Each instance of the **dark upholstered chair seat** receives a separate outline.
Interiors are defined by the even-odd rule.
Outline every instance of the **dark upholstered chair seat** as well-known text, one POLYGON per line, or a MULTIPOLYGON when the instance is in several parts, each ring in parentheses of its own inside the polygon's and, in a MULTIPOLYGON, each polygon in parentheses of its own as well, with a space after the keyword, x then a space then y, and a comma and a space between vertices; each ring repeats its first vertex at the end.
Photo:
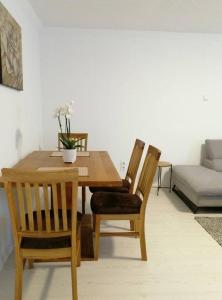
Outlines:
MULTIPOLYGON (((48 238, 35 238, 23 237, 21 243, 21 248, 26 249, 49 249, 64 248, 71 247, 71 240, 70 236, 62 236, 64 237, 48 238)), ((82 214, 78 212, 77 215, 77 233, 79 227, 81 223, 82 214)), ((69 209, 67 212, 68 224, 68 228, 71 228, 71 212, 69 209)), ((53 231, 54 223, 53 216, 53 212, 51 209, 50 213, 51 227, 53 231)), ((44 211, 41 211, 42 215, 43 225, 43 229, 45 230, 46 223, 45 222, 45 218, 44 211)), ((37 224, 37 215, 35 211, 33 215, 35 228, 36 228, 37 224)), ((59 210, 59 221, 61 225, 62 219, 62 210, 59 210)), ((26 220, 28 217, 28 215, 26 215, 26 220)))
POLYGON ((66 237, 47 238, 23 238, 21 244, 21 248, 26 249, 47 249, 66 248, 71 247, 71 240, 70 236, 68 236, 66 237))
POLYGON ((93 213, 96 214, 136 214, 140 212, 140 208, 142 203, 141 199, 136 195, 134 194, 121 193, 101 192, 97 192, 92 195, 91 200, 91 208, 93 213))
POLYGON ((127 193, 129 192, 130 184, 127 180, 123 179, 122 180, 122 186, 118 187, 89 187, 89 189, 91 193, 100 192, 112 192, 127 193))

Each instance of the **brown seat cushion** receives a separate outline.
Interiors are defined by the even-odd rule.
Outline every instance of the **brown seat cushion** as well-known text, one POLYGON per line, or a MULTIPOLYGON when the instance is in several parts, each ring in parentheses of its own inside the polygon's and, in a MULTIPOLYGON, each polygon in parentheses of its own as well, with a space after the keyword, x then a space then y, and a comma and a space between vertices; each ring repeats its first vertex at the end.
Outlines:
POLYGON ((64 236, 66 237, 47 238, 28 238, 26 237, 22 238, 21 247, 21 248, 26 249, 52 249, 63 248, 67 248, 71 247, 71 240, 70 236, 64 236))
POLYGON ((102 187, 103 186, 99 187, 89 187, 89 189, 91 193, 100 192, 115 192, 124 193, 128 193, 130 188, 130 184, 127 180, 123 179, 122 180, 122 186, 118 187, 117 186, 115 187, 104 187, 106 186, 102 187))
MULTIPOLYGON (((39 237, 33 238, 23 237, 21 243, 21 248, 26 249, 49 249, 64 248, 71 247, 71 240, 70 236, 62 236, 64 237, 44 238, 37 238, 39 237)), ((71 211, 67 209, 68 227, 69 228, 71 228, 71 211)), ((81 222, 82 214, 78 212, 77 215, 77 232, 81 222)), ((53 231, 54 226, 54 222, 53 219, 54 219, 52 210, 50 210, 50 213, 51 227, 53 231)), ((35 230, 37 230, 37 214, 35 211, 33 214, 34 224, 35 230)), ((41 211, 43 223, 43 229, 44 231, 46 226, 45 219, 45 214, 44 210, 41 211)), ((59 217, 59 221, 61 225, 62 219, 62 210, 58 210, 59 217)), ((26 213, 26 219, 28 225, 28 216, 26 213)))
POLYGON ((141 199, 136 195, 134 194, 121 193, 101 192, 97 192, 92 195, 91 200, 91 208, 93 213, 96 214, 136 214, 140 212, 140 208, 142 203, 141 199))

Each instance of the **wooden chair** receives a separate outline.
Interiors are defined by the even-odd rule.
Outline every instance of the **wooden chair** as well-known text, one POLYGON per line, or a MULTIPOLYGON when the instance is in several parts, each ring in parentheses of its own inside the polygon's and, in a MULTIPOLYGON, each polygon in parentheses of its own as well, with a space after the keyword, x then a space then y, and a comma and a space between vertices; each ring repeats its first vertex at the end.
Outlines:
MULTIPOLYGON (((88 137, 88 133, 70 133, 70 137, 76 139, 74 140, 78 140, 78 142, 77 144, 82 146, 81 148, 77 148, 77 151, 87 151, 88 137)), ((85 214, 85 210, 86 194, 86 187, 82 187, 82 213, 85 214)), ((60 152, 61 148, 61 143, 60 139, 61 137, 61 133, 58 133, 58 149, 60 152)))
POLYGON ((147 260, 146 244, 145 239, 145 214, 148 198, 157 167, 161 152, 156 148, 150 145, 146 156, 135 193, 135 194, 104 192, 98 192, 93 194, 91 200, 91 208, 93 213, 95 236, 95 259, 98 259, 99 253, 99 244, 100 236, 135 236, 140 238, 141 256, 142 260, 147 260), (134 225, 130 232, 100 232, 100 222, 104 220, 129 220, 134 223, 134 225))
POLYGON ((138 170, 142 156, 145 145, 145 142, 142 141, 138 139, 136 139, 131 156, 126 174, 125 179, 122 179, 122 186, 120 187, 91 187, 89 188, 92 193, 103 191, 110 192, 132 193, 133 193, 134 186, 138 170))
POLYGON ((20 171, 13 169, 2 169, 4 184, 8 200, 14 240, 15 252, 16 275, 15 280, 15 300, 22 300, 22 275, 26 259, 30 261, 37 260, 41 261, 60 260, 71 260, 71 268, 73 300, 77 300, 77 278, 76 267, 79 262, 80 265, 80 222, 77 222, 77 191, 78 171, 76 170, 49 172, 31 171, 33 172, 20 171), (66 183, 72 185, 72 209, 67 211, 66 204, 66 183), (58 210, 57 193, 57 187, 58 183, 61 187, 62 210, 58 210), (48 194, 49 186, 52 190, 52 197, 53 209, 50 209, 51 199, 48 194), (44 198, 43 205, 41 204, 40 189, 43 191, 44 198))

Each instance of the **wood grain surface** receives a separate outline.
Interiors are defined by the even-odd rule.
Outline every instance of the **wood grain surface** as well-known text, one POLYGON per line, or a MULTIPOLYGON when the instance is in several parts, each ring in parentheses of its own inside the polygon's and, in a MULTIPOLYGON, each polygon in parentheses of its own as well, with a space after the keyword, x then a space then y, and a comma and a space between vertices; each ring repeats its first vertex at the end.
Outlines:
MULTIPOLYGON (((27 171, 31 171, 36 170, 43 167, 80 167, 88 167, 88 176, 79 177, 78 186, 121 186, 122 182, 120 177, 107 151, 89 151, 90 156, 86 157, 77 157, 77 160, 73 163, 64 163, 62 157, 50 157, 52 151, 34 151, 28 155, 14 166, 15 169, 23 169, 27 171)), ((0 183, 2 182, 2 178, 0 176, 0 183)))

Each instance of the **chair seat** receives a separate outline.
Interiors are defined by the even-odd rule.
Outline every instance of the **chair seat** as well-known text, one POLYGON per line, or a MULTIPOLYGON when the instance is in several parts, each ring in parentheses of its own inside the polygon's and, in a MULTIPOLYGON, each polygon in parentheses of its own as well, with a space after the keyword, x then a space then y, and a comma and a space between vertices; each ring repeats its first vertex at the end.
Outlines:
POLYGON ((26 237, 22 238, 21 247, 23 249, 52 249, 63 248, 67 248, 71 247, 71 240, 70 236, 64 236, 66 237, 47 238, 28 238, 26 237))
MULTIPOLYGON (((21 248, 24 249, 52 249, 63 248, 67 248, 71 247, 71 237, 69 236, 61 236, 63 237, 45 238, 35 238, 23 237, 21 243, 21 248)), ((78 212, 77 215, 77 233, 79 232, 79 228, 81 224, 82 214, 78 212)), ((68 226, 68 228, 71 228, 71 212, 69 209, 67 212, 68 226)), ((54 222, 53 221, 53 211, 50 211, 51 228, 53 229, 54 222)), ((45 220, 44 211, 41 211, 43 223, 43 227, 45 230, 45 220)), ((33 215, 35 226, 37 223, 37 214, 35 211, 33 215)), ((59 222, 61 222, 62 216, 62 212, 63 211, 59 210, 59 222)), ((26 213, 26 215, 26 220, 28 217, 26 213)))
POLYGON ((89 189, 91 193, 100 192, 114 192, 125 193, 129 193, 130 185, 130 184, 126 179, 122 179, 122 186, 110 187, 106 186, 108 187, 103 186, 105 187, 100 186, 102 187, 89 187, 89 189))
POLYGON ((97 192, 92 195, 91 200, 91 208, 93 213, 96 214, 136 214, 140 213, 140 209, 142 202, 140 198, 136 195, 134 194, 103 192, 97 192))

